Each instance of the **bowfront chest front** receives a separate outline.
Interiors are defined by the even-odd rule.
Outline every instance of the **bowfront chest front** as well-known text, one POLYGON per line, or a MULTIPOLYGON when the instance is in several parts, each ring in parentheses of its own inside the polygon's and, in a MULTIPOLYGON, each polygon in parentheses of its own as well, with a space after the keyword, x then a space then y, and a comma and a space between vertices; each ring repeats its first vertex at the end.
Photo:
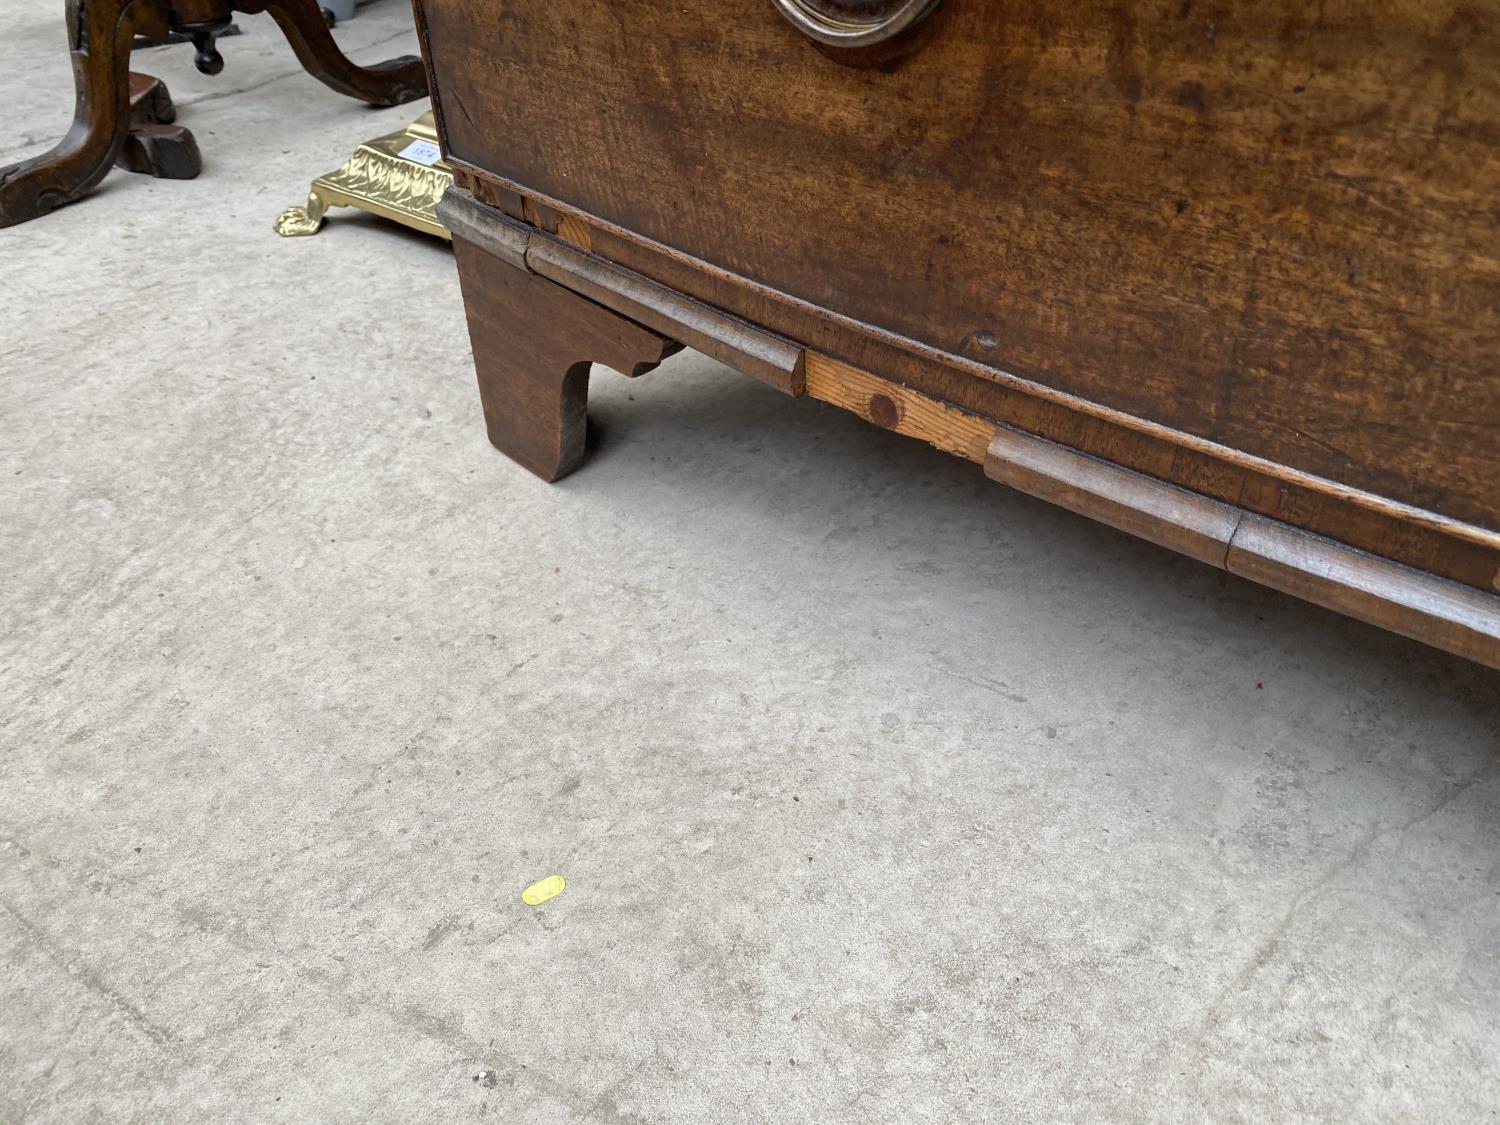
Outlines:
POLYGON ((684 344, 792 393, 816 396, 979 463, 990 476, 1224 568, 1500 667, 1500 0, 1389 0, 1318 4, 1296 0, 1074 0, 416 0, 445 155, 457 178, 441 213, 454 234, 489 435, 501 450, 551 480, 581 459, 589 362, 637 375, 684 344))

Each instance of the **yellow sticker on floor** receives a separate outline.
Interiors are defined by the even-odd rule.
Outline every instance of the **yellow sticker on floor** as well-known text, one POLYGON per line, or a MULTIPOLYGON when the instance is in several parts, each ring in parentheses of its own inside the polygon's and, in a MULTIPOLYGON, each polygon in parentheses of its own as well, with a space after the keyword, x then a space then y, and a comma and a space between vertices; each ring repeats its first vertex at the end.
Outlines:
POLYGON ((566 888, 566 881, 559 875, 550 875, 530 885, 523 891, 521 896, 524 903, 533 906, 539 905, 559 895, 566 888))

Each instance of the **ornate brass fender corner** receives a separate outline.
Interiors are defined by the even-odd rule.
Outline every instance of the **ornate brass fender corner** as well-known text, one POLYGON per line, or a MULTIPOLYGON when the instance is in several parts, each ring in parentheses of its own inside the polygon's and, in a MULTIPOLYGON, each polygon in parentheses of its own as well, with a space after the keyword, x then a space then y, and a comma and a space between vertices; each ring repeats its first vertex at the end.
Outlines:
POLYGON ((292 206, 277 217, 273 228, 284 237, 310 236, 319 230, 329 207, 352 206, 447 240, 452 237, 436 216, 436 205, 452 182, 452 172, 440 158, 434 118, 429 110, 404 130, 361 143, 343 167, 313 180, 306 207, 292 206))

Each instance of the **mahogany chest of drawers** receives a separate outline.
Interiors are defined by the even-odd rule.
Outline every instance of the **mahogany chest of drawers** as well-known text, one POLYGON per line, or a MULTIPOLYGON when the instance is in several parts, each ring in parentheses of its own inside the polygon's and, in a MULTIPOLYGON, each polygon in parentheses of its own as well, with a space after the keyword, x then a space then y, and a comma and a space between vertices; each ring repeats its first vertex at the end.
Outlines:
POLYGON ((457 182, 440 210, 454 236, 490 440, 533 472, 554 480, 581 459, 589 362, 640 375, 678 345, 697 348, 790 394, 822 398, 978 463, 992 477, 1245 576, 1500 667, 1500 0, 1313 3, 1302 0, 680 0, 415 0, 443 145, 457 182))

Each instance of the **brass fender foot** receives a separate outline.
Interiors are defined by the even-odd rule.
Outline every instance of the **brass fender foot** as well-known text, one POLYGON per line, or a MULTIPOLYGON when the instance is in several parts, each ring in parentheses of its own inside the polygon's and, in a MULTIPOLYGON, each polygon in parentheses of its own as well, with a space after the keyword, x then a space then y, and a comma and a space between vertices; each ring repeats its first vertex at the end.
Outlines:
POLYGON ((286 209, 275 219, 274 228, 277 234, 286 237, 304 237, 316 234, 323 224, 328 204, 314 189, 309 195, 306 207, 293 206, 286 209))
POLYGON ((436 206, 453 179, 450 169, 440 160, 433 113, 427 112, 401 132, 389 134, 361 144, 340 169, 313 180, 306 207, 288 207, 274 222, 275 231, 285 237, 306 237, 319 231, 329 207, 352 206, 447 240, 451 236, 436 215, 436 206))

